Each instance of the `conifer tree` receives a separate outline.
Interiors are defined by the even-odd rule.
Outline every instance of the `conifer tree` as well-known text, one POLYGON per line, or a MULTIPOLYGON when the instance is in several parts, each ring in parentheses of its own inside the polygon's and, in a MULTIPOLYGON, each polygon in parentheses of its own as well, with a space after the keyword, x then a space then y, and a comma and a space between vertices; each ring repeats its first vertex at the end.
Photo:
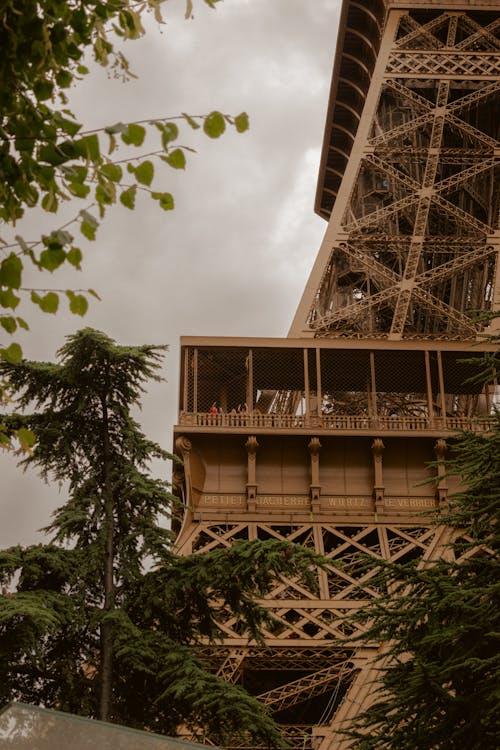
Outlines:
POLYGON ((230 607, 242 631, 258 641, 260 626, 269 616, 257 602, 279 575, 302 575, 311 586, 311 566, 319 562, 313 552, 282 542, 240 542, 231 548, 180 558, 173 553, 171 532, 164 526, 173 501, 166 482, 150 477, 147 463, 153 458, 168 458, 168 454, 144 435, 130 412, 139 402, 147 379, 156 378, 163 347, 149 346, 121 347, 102 333, 87 328, 70 337, 60 351, 58 364, 36 362, 4 363, 0 366, 18 393, 22 413, 10 417, 11 429, 31 429, 38 439, 33 451, 23 462, 40 468, 43 476, 63 482, 68 500, 55 512, 46 532, 52 535, 48 544, 6 549, 0 553, 0 581, 4 586, 0 602, 0 702, 13 698, 172 735, 180 725, 202 727, 212 741, 222 743, 235 735, 274 747, 282 746, 278 730, 259 702, 238 687, 227 684, 208 671, 193 647, 203 639, 213 640, 222 636, 218 619, 223 609, 230 607))
POLYGON ((496 750, 500 744, 500 418, 497 412, 488 434, 463 433, 455 444, 448 466, 449 472, 459 476, 466 489, 450 498, 435 521, 448 531, 442 557, 438 561, 401 564, 389 562, 381 568, 376 585, 387 592, 362 612, 361 617, 368 626, 367 640, 384 644, 379 661, 378 682, 371 687, 376 696, 373 704, 347 731, 357 750, 496 750))

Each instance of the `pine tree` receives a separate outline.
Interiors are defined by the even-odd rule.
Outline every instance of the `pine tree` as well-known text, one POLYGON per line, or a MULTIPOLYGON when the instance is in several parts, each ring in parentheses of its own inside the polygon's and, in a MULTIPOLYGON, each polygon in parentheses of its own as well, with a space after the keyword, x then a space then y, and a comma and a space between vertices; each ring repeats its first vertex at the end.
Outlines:
POLYGON ((373 687, 377 699, 347 733, 354 741, 353 748, 364 750, 495 750, 500 746, 500 420, 497 413, 490 434, 465 433, 456 441, 448 467, 451 474, 459 475, 466 490, 450 498, 435 521, 450 531, 441 559, 424 564, 416 562, 409 564, 387 563, 381 568, 377 584, 388 593, 364 610, 361 617, 368 626, 368 639, 385 645, 379 660, 379 683, 373 687))
POLYGON ((52 535, 48 544, 7 549, 0 553, 0 581, 4 586, 0 602, 0 700, 17 699, 172 735, 180 725, 202 727, 212 741, 222 743, 235 735, 274 747, 283 745, 275 724, 255 698, 211 674, 192 648, 203 638, 213 641, 223 635, 218 620, 223 609, 230 607, 242 630, 258 641, 260 625, 270 617, 257 602, 279 575, 302 575, 312 586, 311 566, 320 562, 312 552, 292 544, 276 542, 241 542, 229 549, 179 558, 172 550, 172 536, 165 523, 174 502, 166 482, 150 477, 147 465, 152 458, 169 458, 169 454, 145 437, 130 411, 139 404, 146 380, 156 378, 163 347, 149 346, 121 347, 102 333, 87 328, 68 338, 57 364, 25 361, 0 367, 18 393, 20 408, 32 412, 13 415, 8 425, 13 429, 28 428, 36 434, 36 446, 23 462, 40 468, 43 476, 65 483, 68 500, 55 512, 46 532, 52 535))

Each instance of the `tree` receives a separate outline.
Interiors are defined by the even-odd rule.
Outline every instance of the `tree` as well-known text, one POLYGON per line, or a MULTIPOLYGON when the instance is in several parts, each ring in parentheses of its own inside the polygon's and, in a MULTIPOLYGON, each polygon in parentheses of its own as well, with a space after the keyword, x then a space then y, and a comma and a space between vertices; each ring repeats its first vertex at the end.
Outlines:
POLYGON ((494 750, 500 746, 500 528, 500 416, 497 412, 489 434, 463 433, 454 446, 448 469, 451 474, 458 475, 467 489, 453 496, 443 508, 436 522, 449 530, 442 558, 431 562, 406 564, 388 563, 381 568, 376 585, 388 592, 362 612, 361 617, 368 626, 368 640, 385 644, 379 660, 379 684, 375 686, 376 700, 346 733, 355 740, 353 747, 359 750, 463 750, 494 750))
POLYGON ((213 741, 222 742, 235 734, 279 747, 280 737, 270 717, 255 699, 207 671, 193 648, 202 638, 212 641, 222 636, 219 620, 229 606, 243 631, 258 641, 260 625, 270 617, 255 599, 264 596, 277 576, 300 574, 310 586, 314 584, 309 569, 320 560, 303 547, 277 542, 242 543, 204 555, 178 557, 173 553, 171 533, 164 525, 173 501, 165 481, 151 478, 146 468, 151 457, 168 458, 168 454, 144 436, 129 410, 139 404, 145 380, 156 376, 162 346, 121 347, 101 333, 86 329, 70 337, 59 353, 59 363, 24 362, 0 366, 15 388, 22 408, 35 407, 32 413, 11 415, 10 429, 30 428, 38 438, 32 453, 23 459, 25 464, 39 467, 44 477, 67 483, 68 500, 55 512, 47 531, 54 535, 48 544, 4 550, 0 555, 0 575, 4 590, 0 600, 0 699, 17 699, 170 734, 181 724, 204 727, 213 741))
MULTIPOLYGON (((28 323, 17 311, 23 292, 44 313, 56 313, 61 297, 66 297, 72 314, 84 315, 88 306, 88 294, 97 296, 94 290, 27 289, 23 284, 23 272, 29 263, 50 274, 66 263, 80 269, 83 253, 70 230, 75 224, 86 240, 94 240, 99 223, 109 207, 119 201, 125 208, 134 209, 137 191, 147 192, 163 211, 174 209, 174 199, 170 192, 154 186, 155 164, 161 161, 174 169, 184 169, 189 148, 177 145, 180 123, 203 130, 210 138, 218 138, 229 124, 241 133, 249 127, 245 112, 235 117, 216 111, 195 118, 188 115, 127 123, 111 123, 100 130, 86 132, 67 107, 66 92, 73 83, 89 73, 83 57, 92 52, 96 62, 111 69, 116 76, 127 79, 131 75, 125 55, 116 45, 117 41, 138 39, 145 33, 141 17, 149 10, 161 24, 160 0, 138 3, 130 0, 24 0, 21 13, 16 0, 5 0, 0 5, 0 220, 12 227, 30 209, 36 206, 49 213, 56 213, 62 203, 75 199, 86 201, 72 221, 29 244, 18 234, 14 243, 4 243, 0 248, 0 325, 4 334, 12 335, 20 328, 28 328, 28 323), (159 142, 148 146, 147 158, 138 150, 145 142, 147 132, 157 134, 159 142), (122 147, 119 160, 115 154, 118 144, 122 147)), ((0 356, 11 362, 19 362, 23 352, 15 341, 6 346, 0 345, 0 356)), ((186 0, 186 18, 191 15, 192 1, 186 0)), ((217 0, 203 0, 213 8, 217 0)))

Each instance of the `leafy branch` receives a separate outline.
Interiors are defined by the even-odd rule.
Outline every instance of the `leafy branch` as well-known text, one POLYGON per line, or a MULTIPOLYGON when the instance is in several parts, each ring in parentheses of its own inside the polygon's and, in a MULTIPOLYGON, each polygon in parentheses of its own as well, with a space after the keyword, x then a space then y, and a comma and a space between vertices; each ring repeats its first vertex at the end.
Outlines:
MULTIPOLYGON (((180 124, 202 132, 209 138, 219 138, 229 126, 241 133, 249 128, 246 112, 234 116, 217 111, 195 116, 183 113, 177 116, 118 123, 94 130, 84 129, 67 107, 66 89, 90 72, 83 62, 84 56, 90 49, 97 63, 126 79, 133 76, 123 53, 115 48, 113 38, 121 41, 138 39, 144 35, 143 14, 151 11, 159 24, 163 22, 159 0, 149 0, 140 3, 129 0, 89 0, 84 3, 71 0, 25 0, 21 14, 14 0, 9 0, 2 7, 0 29, 1 58, 0 64, 0 222, 13 227, 31 209, 37 207, 48 213, 56 213, 63 204, 76 198, 90 202, 72 220, 34 242, 27 242, 19 233, 13 242, 0 241, 0 328, 8 336, 28 327, 28 322, 15 313, 24 293, 44 314, 58 312, 61 294, 66 295, 71 313, 82 315, 87 311, 89 296, 97 296, 93 290, 34 289, 22 282, 28 266, 52 273, 65 264, 81 269, 83 253, 68 227, 76 223, 85 240, 93 241, 107 210, 118 203, 131 210, 135 209, 138 191, 147 192, 163 211, 171 211, 175 206, 173 194, 156 184, 157 159, 176 170, 185 169, 190 146, 179 144, 180 124), (144 150, 145 143, 155 133, 159 138, 159 145, 144 150), (117 160, 116 152, 119 147, 128 149, 126 154, 117 160)), ((23 350, 14 342, 7 346, 0 346, 0 357, 12 363, 21 360, 23 350)), ((186 17, 191 17, 193 2, 186 1, 186 17)), ((212 9, 217 0, 203 0, 212 9)))

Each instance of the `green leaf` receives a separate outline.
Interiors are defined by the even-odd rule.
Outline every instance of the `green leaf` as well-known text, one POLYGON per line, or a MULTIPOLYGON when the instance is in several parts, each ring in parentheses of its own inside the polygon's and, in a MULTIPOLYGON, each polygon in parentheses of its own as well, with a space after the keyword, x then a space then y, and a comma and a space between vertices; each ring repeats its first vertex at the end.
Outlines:
POLYGON ((136 124, 128 124, 126 132, 122 132, 121 138, 124 143, 128 145, 141 146, 144 140, 146 132, 144 127, 136 124))
POLYGON ((72 137, 78 133, 82 126, 80 123, 68 119, 62 116, 59 112, 54 112, 53 117, 54 121, 61 130, 66 134, 72 137))
POLYGON ((57 312, 59 304, 59 296, 54 292, 49 292, 43 296, 40 296, 37 292, 33 291, 31 293, 31 299, 33 303, 38 304, 41 310, 46 313, 54 314, 57 312))
POLYGON ((177 139, 179 132, 178 126, 175 123, 169 122, 165 123, 156 123, 162 134, 161 138, 162 142, 162 146, 165 150, 168 148, 168 144, 174 140, 177 139))
POLYGON ((56 145, 51 143, 40 146, 38 154, 40 161, 45 162, 53 166, 58 166, 72 159, 77 159, 80 155, 76 142, 72 141, 65 141, 56 145))
POLYGON ((63 246, 71 243, 74 237, 67 231, 63 229, 59 229, 52 232, 47 239, 47 242, 45 236, 43 239, 45 245, 51 246, 58 245, 63 246))
POLYGON ((26 189, 25 199, 26 203, 29 207, 33 207, 37 205, 39 196, 39 191, 32 185, 28 185, 26 189))
POLYGON ((122 192, 120 196, 120 202, 126 207, 133 210, 135 206, 135 202, 137 187, 136 185, 132 185, 132 186, 122 192))
POLYGON ((80 215, 83 220, 80 226, 80 230, 84 236, 88 239, 93 241, 95 238, 97 228, 99 224, 98 221, 92 214, 85 210, 81 210, 80 215))
POLYGON ((88 168, 86 167, 75 165, 70 166, 63 166, 61 170, 66 178, 72 182, 84 183, 87 178, 88 174, 88 168))
POLYGON ((234 124, 236 128, 237 132, 242 133, 249 129, 249 120, 247 112, 242 112, 234 118, 234 124))
POLYGON ((223 115, 219 111, 214 111, 204 118, 203 129, 206 135, 214 139, 218 138, 224 133, 226 126, 223 115))
POLYGON ((22 328, 25 330, 29 330, 29 326, 26 321, 22 318, 20 317, 16 317, 17 322, 20 328, 22 328))
POLYGON ((19 441, 23 450, 28 450, 33 447, 36 441, 35 435, 32 431, 25 428, 19 428, 16 433, 19 441))
POLYGON ((18 305, 20 301, 20 297, 14 294, 14 293, 10 288, 5 290, 0 290, 0 307, 5 308, 15 309, 18 305))
POLYGON ((113 125, 105 128, 105 132, 110 135, 112 135, 120 133, 127 133, 128 127, 126 124, 120 122, 113 125))
POLYGON ((0 357, 2 358, 10 364, 18 364, 22 359, 22 350, 19 344, 15 343, 11 343, 7 348, 0 349, 0 357))
POLYGON ((49 99, 52 95, 54 89, 54 85, 51 81, 45 80, 34 81, 33 91, 38 100, 43 101, 49 99))
POLYGON ((115 135, 111 133, 109 133, 109 142, 108 155, 110 155, 115 151, 117 147, 117 143, 115 135))
POLYGON ((153 199, 158 200, 161 208, 165 210, 174 210, 174 198, 170 193, 166 192, 161 193, 159 192, 153 192, 151 195, 153 199))
POLYGON ((78 155, 92 162, 98 162, 100 159, 100 151, 99 140, 97 134, 92 134, 74 142, 78 155))
POLYGON ((73 75, 67 70, 59 70, 56 74, 56 82, 59 87, 64 88, 68 88, 71 84, 73 79, 73 75))
POLYGON ((69 300, 69 306, 72 313, 77 315, 84 316, 88 309, 88 301, 83 295, 77 294, 70 290, 66 290, 66 294, 69 300))
POLYGON ((82 218, 82 219, 95 228, 99 227, 99 223, 95 216, 89 212, 85 210, 80 210, 79 214, 82 218))
POLYGON ((101 301, 101 297, 99 295, 95 290, 90 288, 90 289, 87 290, 88 294, 92 295, 95 298, 100 301, 101 301))
POLYGON ((4 259, 0 265, 0 285, 6 287, 13 289, 19 289, 21 282, 23 265, 21 259, 12 252, 8 257, 4 259))
POLYGON ((80 230, 87 239, 92 241, 95 240, 96 232, 96 228, 92 225, 87 222, 88 221, 83 221, 80 225, 80 230))
POLYGON ((44 195, 41 202, 41 206, 45 211, 54 213, 57 212, 58 205, 58 201, 54 192, 50 191, 44 195))
POLYGON ((51 272, 58 268, 63 263, 66 258, 66 253, 62 247, 53 247, 41 252, 39 262, 41 267, 51 272))
POLYGON ((186 164, 186 160, 184 152, 180 149, 175 149, 166 156, 161 156, 162 160, 169 164, 172 168, 177 169, 185 169, 186 164))
POLYGON ((116 192, 114 184, 110 182, 102 183, 102 182, 96 186, 95 192, 95 196, 97 201, 100 206, 105 205, 109 205, 113 203, 115 199, 116 192))
POLYGON ((76 182, 69 182, 67 186, 70 193, 76 197, 81 198, 86 198, 90 191, 90 186, 86 185, 76 182))
POLYGON ((184 118, 188 123, 192 129, 198 129, 200 128, 200 124, 189 115, 185 113, 181 113, 184 118))
POLYGON ((80 271, 81 269, 81 262, 83 257, 80 249, 76 247, 72 247, 67 253, 67 261, 80 271))
POLYGON ((11 334, 15 332, 17 328, 17 323, 14 317, 10 316, 0 316, 0 324, 4 329, 7 333, 11 334))
POLYGON ((101 167, 101 173, 108 179, 114 182, 119 182, 122 178, 123 173, 122 169, 119 165, 111 163, 107 163, 101 167))
POLYGON ((140 164, 135 170, 135 177, 138 182, 147 186, 150 185, 154 177, 154 167, 152 161, 146 160, 140 164))

